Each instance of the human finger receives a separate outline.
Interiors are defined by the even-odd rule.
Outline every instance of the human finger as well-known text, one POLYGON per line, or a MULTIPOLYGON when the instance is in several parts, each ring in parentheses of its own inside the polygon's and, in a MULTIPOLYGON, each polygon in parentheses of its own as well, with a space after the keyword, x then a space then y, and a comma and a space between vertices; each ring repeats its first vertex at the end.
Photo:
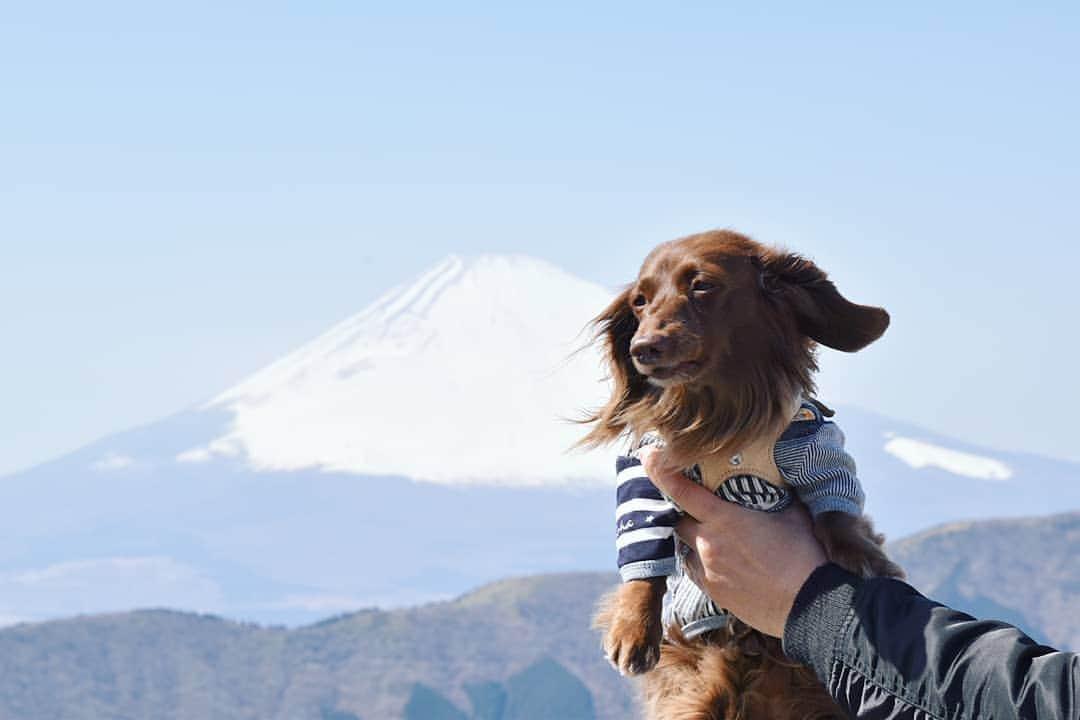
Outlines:
POLYGON ((697 539, 702 529, 702 523, 695 518, 689 515, 684 515, 676 524, 674 529, 677 537, 682 543, 691 548, 697 547, 697 539))
POLYGON ((661 474, 668 471, 674 471, 678 469, 675 466, 670 464, 670 460, 666 452, 662 446, 649 445, 643 447, 638 450, 638 457, 641 461, 644 468, 649 473, 661 474))
POLYGON ((665 467, 657 461, 654 449, 648 454, 642 453, 642 462, 651 481, 684 511, 699 519, 707 517, 714 511, 717 503, 722 502, 706 489, 686 477, 681 470, 665 467))
POLYGON ((683 545, 682 561, 683 571, 698 587, 702 587, 704 582, 705 574, 699 554, 694 550, 692 546, 683 545))
POLYGON ((685 516, 675 525, 675 532, 677 540, 677 547, 684 569, 694 582, 700 586, 705 574, 698 549, 700 539, 704 533, 705 527, 702 523, 690 516, 685 516))

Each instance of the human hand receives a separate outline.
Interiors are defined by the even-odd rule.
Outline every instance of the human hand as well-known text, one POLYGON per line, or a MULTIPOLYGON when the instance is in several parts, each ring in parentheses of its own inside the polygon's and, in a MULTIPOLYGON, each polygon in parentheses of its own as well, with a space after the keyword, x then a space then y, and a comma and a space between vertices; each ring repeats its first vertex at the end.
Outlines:
POLYGON ((691 550, 684 563, 691 577, 718 605, 731 611, 741 620, 768 635, 782 637, 786 620, 797 594, 813 570, 827 562, 823 548, 814 536, 808 515, 801 506, 793 506, 781 512, 769 513, 748 509, 719 498, 684 476, 681 470, 668 465, 662 449, 646 446, 639 454, 648 478, 688 514, 676 527, 676 534, 691 550))

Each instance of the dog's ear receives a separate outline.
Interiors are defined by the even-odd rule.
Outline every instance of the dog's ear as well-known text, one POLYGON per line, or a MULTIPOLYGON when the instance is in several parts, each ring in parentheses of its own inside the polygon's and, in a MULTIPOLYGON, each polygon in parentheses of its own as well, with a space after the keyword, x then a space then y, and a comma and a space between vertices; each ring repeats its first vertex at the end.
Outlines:
POLYGON ((812 262, 796 254, 779 252, 769 252, 759 259, 761 285, 765 292, 787 304, 796 317, 800 330, 807 336, 824 345, 841 351, 854 352, 863 348, 879 338, 886 330, 890 321, 889 314, 882 308, 855 304, 843 297, 824 272, 812 262))
POLYGON ((638 326, 637 320, 630 306, 630 288, 626 288, 592 322, 595 341, 601 343, 613 385, 611 396, 605 405, 582 420, 585 423, 595 423, 595 427, 577 444, 586 447, 595 446, 617 439, 626 428, 626 422, 622 416, 623 410, 641 398, 645 389, 645 379, 633 365, 630 353, 630 344, 638 326))
POLYGON ((592 322, 597 339, 603 342, 605 354, 614 383, 613 396, 620 397, 627 393, 631 387, 640 383, 642 378, 632 363, 630 352, 630 344, 639 324, 630 306, 630 296, 631 288, 627 287, 592 322))

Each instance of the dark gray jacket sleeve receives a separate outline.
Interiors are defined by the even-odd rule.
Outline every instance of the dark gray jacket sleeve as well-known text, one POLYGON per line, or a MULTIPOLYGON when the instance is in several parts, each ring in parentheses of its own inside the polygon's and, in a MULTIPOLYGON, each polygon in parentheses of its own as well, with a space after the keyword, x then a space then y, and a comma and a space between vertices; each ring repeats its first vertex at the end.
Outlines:
POLYGON ((1074 720, 1080 719, 1080 654, 1060 652, 1037 643, 1017 629, 1001 622, 978 620, 927 599, 905 583, 891 579, 861 580, 831 563, 815 570, 799 593, 787 621, 783 643, 787 655, 813 669, 839 704, 853 717, 879 719, 902 718, 956 720, 1028 718, 1074 720))

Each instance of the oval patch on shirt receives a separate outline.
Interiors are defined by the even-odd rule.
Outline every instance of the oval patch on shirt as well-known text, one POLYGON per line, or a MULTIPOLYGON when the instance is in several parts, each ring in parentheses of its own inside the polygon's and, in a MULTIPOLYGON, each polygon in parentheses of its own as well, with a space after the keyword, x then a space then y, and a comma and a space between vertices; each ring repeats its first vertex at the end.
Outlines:
POLYGON ((750 509, 768 512, 775 512, 786 508, 790 502, 790 493, 784 488, 775 486, 758 477, 750 475, 740 475, 729 479, 718 487, 716 494, 724 499, 750 509))

